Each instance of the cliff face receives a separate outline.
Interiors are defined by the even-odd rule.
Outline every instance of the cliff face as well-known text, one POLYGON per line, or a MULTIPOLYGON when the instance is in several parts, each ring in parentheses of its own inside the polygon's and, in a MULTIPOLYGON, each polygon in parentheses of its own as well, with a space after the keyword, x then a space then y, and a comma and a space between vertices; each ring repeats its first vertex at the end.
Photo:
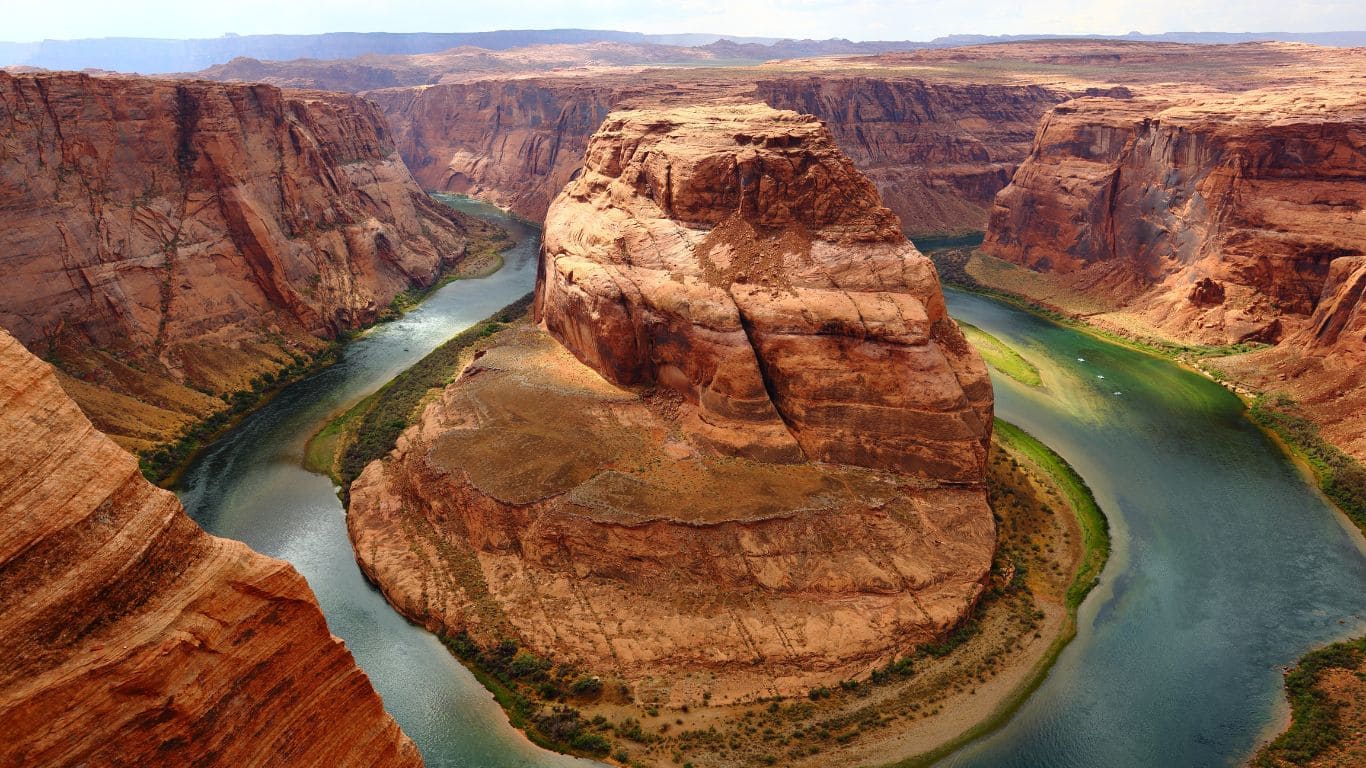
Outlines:
POLYGON ((1282 327, 1299 327, 1318 305, 1333 261, 1366 253, 1366 221, 1359 216, 1366 199, 1366 103, 1359 95, 1343 99, 1254 91, 1237 97, 1207 97, 1182 103, 1149 99, 1080 99, 1057 107, 1045 118, 1029 158, 997 200, 984 249, 987 253, 1036 269, 1069 274, 1134 312, 1160 333, 1215 344, 1251 339, 1277 341, 1282 327))
POLYGON ((393 455, 370 465, 352 486, 348 523, 361 564, 402 612, 447 635, 463 631, 485 644, 510 636, 539 653, 627 684, 637 699, 682 705, 791 694, 850 677, 941 634, 958 622, 982 592, 994 549, 994 527, 982 484, 993 399, 985 368, 947 317, 933 267, 901 236, 897 222, 815 119, 756 105, 614 112, 592 138, 581 175, 568 185, 547 216, 536 306, 545 328, 524 324, 500 334, 401 438, 393 455))
POLYGON ((757 80, 720 73, 706 78, 665 73, 495 80, 368 92, 367 96, 380 104, 394 127, 399 150, 423 187, 468 193, 487 198, 530 218, 543 219, 550 202, 578 167, 589 136, 611 109, 717 101, 763 101, 774 107, 814 114, 826 122, 840 147, 878 187, 888 205, 911 232, 941 232, 983 229, 991 200, 1026 154, 1039 116, 1064 97, 1062 91, 1015 85, 932 84, 913 77, 768 77, 757 80))
POLYGON ((657 383, 677 390, 698 409, 691 433, 729 452, 769 461, 806 459, 897 469, 937 479, 973 481, 982 479, 991 414, 991 389, 980 360, 970 352, 947 314, 933 268, 900 233, 899 223, 815 118, 758 107, 700 108, 617 113, 593 136, 581 174, 565 188, 548 215, 537 295, 537 316, 576 356, 615 384, 657 383))
POLYGON ((756 84, 756 97, 774 107, 813 115, 824 121, 840 148, 877 187, 885 204, 899 216, 908 232, 920 234, 982 229, 995 194, 1006 186, 1019 163, 1028 153, 1040 116, 1065 97, 1062 91, 1035 86, 928 82, 918 78, 895 78, 815 76, 811 77, 761 80, 756 84))
POLYGON ((0 76, 0 264, 8 278, 0 286, 0 324, 33 350, 61 361, 72 391, 100 425, 131 446, 141 445, 223 404, 203 393, 229 393, 319 347, 317 340, 370 321, 400 290, 429 283, 464 252, 466 225, 422 194, 393 148, 381 112, 360 98, 328 94, 287 93, 268 87, 55 74, 0 76))
POLYGON ((175 496, 143 481, 134 458, 96 430, 60 388, 50 366, 28 353, 14 338, 0 330, 0 733, 0 765, 180 765, 417 766, 422 763, 412 743, 402 734, 341 641, 331 635, 306 583, 288 564, 258 555, 240 543, 208 536, 185 515, 175 496))

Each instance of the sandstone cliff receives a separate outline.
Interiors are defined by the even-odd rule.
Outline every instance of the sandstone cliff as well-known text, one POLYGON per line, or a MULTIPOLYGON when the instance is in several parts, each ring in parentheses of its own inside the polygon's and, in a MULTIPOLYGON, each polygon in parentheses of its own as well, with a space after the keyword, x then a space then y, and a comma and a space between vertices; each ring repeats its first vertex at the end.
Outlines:
POLYGON ((395 294, 411 286, 428 284, 463 254, 469 225, 423 195, 395 151, 380 111, 359 97, 283 92, 271 87, 58 74, 0 75, 0 264, 7 278, 0 286, 0 323, 32 350, 55 359, 70 376, 63 381, 100 427, 129 447, 146 447, 223 405, 216 395, 246 388, 254 377, 273 372, 319 348, 321 339, 374 320, 395 294))
POLYGON ((614 112, 592 138, 582 172, 559 196, 547 219, 537 303, 545 328, 524 324, 497 335, 402 437, 390 458, 372 463, 352 486, 349 526, 361 564, 401 611, 445 635, 465 631, 482 644, 511 636, 536 652, 627 684, 638 702, 716 704, 832 684, 940 635, 959 621, 981 593, 994 553, 994 526, 982 483, 992 403, 985 367, 946 316, 934 269, 900 234, 898 222, 815 119, 756 105, 614 112))
POLYGON ((718 101, 764 101, 772 106, 814 114, 828 124, 839 145, 876 184, 885 201, 912 233, 982 230, 991 200, 1027 153, 1035 125, 1046 109, 1066 97, 1064 92, 1028 86, 936 84, 912 77, 779 77, 780 72, 757 80, 747 73, 709 70, 701 74, 665 70, 627 75, 609 72, 566 77, 489 80, 370 92, 365 95, 380 104, 394 127, 399 150, 423 187, 468 193, 488 199, 533 219, 543 218, 551 200, 578 167, 589 136, 611 109, 718 101))
POLYGON ((1366 100, 1360 93, 1255 91, 1235 96, 1206 95, 1176 103, 1168 100, 1084 98, 1058 106, 1044 119, 1029 158, 996 201, 984 249, 989 254, 1036 269, 1074 275, 1073 283, 1101 293, 1161 335, 1219 345, 1244 340, 1277 341, 1283 328, 1297 328, 1318 307, 1333 260, 1366 253, 1366 220, 1360 215, 1366 200, 1366 100))
POLYGON ((593 137, 580 175, 566 187, 547 216, 536 315, 577 356, 615 384, 659 384, 678 390, 698 411, 690 433, 724 451, 769 461, 806 459, 895 469, 936 479, 980 481, 991 419, 991 390, 982 364, 947 317, 934 268, 902 235, 895 215, 881 204, 874 188, 838 150, 826 129, 812 117, 757 107, 702 107, 616 113, 593 137))
POLYGON ((51 368, 0 330, 0 734, 0 766, 288 765, 293 766, 417 766, 422 763, 413 744, 402 734, 341 641, 331 635, 306 583, 288 564, 258 555, 240 543, 208 536, 187 517, 174 496, 143 481, 134 458, 97 431, 59 387, 51 368))

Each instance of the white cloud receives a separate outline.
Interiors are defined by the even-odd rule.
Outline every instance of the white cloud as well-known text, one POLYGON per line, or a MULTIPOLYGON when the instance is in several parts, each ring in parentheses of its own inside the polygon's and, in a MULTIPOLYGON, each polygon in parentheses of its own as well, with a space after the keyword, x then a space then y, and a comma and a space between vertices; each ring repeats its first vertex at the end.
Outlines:
POLYGON ((181 0, 132 0, 116 3, 105 0, 3 0, 1 40, 28 40, 110 36, 211 37, 224 33, 310 33, 330 31, 476 31, 507 28, 588 27, 663 33, 688 31, 751 36, 871 39, 926 39, 949 33, 1103 33, 1183 31, 1312 31, 1366 29, 1366 3, 1355 0, 1116 0, 1079 3, 1057 0, 916 0, 908 3, 891 0, 581 0, 504 0, 500 2, 433 0, 232 0, 206 3, 181 0))

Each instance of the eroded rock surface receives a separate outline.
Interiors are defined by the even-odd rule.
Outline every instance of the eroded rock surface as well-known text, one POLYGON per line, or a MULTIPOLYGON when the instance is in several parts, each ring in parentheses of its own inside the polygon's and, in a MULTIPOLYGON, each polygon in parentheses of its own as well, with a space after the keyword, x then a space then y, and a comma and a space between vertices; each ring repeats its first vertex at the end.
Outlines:
POLYGON ((361 564, 403 613, 446 635, 465 632, 484 645, 510 636, 538 653, 626 683, 638 700, 679 704, 797 694, 865 671, 947 631, 968 612, 984 588, 996 543, 982 482, 992 400, 985 368, 948 320, 933 267, 902 237, 897 221, 814 118, 748 105, 615 113, 593 137, 584 170, 550 209, 537 306, 545 327, 524 323, 495 337, 403 436, 391 457, 371 464, 351 487, 349 526, 361 564))
POLYGON ((307 583, 288 564, 256 554, 241 543, 208 536, 186 516, 175 496, 144 481, 133 457, 97 431, 59 387, 51 367, 26 351, 14 338, 0 330, 0 734, 0 766, 139 766, 162 765, 420 766, 416 747, 403 735, 342 642, 330 634, 307 583))
POLYGON ((1208 95, 1187 100, 1083 98, 1058 106, 1043 121, 1032 154, 997 199, 984 249, 990 254, 1039 270, 1074 274, 1076 282, 1126 308, 1157 332, 1184 340, 1217 344, 1274 336, 1264 331, 1275 321, 1299 329, 1320 303, 1333 261, 1366 253, 1366 101, 1361 92, 1256 91, 1234 97, 1208 95))
POLYGON ((536 315, 580 359, 618 385, 658 384, 678 390, 697 411, 691 434, 728 453, 769 461, 815 460, 896 469, 934 479, 980 481, 990 428, 991 390, 984 367, 948 318, 933 267, 901 234, 898 222, 816 119, 760 105, 618 112, 608 119, 591 141, 582 173, 566 187, 547 216, 536 315))
POLYGON ((253 377, 273 372, 318 348, 322 339, 372 321, 399 291, 429 283, 464 254, 470 223, 430 200, 412 180, 392 144, 382 114, 364 99, 336 94, 283 92, 273 87, 62 74, 0 75, 0 270, 0 324, 32 350, 53 357, 71 377, 63 381, 100 426, 129 447, 145 447, 225 404, 212 395, 248 388, 253 377))

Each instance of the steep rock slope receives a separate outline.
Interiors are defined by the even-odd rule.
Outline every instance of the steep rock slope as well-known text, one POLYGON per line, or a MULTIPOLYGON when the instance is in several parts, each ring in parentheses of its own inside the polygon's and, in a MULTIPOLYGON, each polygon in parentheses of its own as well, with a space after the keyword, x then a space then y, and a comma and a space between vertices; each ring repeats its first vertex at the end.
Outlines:
POLYGON ((1007 183, 1015 165, 1026 155, 1035 125, 1045 110, 1066 97, 1065 92, 1020 85, 943 85, 906 77, 752 77, 751 73, 708 70, 702 73, 667 70, 660 72, 492 80, 367 92, 382 107, 395 129, 399 150, 423 186, 483 196, 533 219, 543 218, 551 200, 578 167, 588 138, 611 109, 719 101, 763 101, 776 108, 812 113, 826 121, 840 146, 877 185, 887 204, 913 233, 982 229, 992 196, 1007 183))
POLYGON ((896 220, 816 120, 759 105, 614 112, 590 142, 584 172, 558 197, 547 220, 536 306, 545 328, 525 323, 497 335, 401 438, 393 455, 371 464, 352 486, 348 523, 361 564, 401 611, 445 635, 466 632, 481 645, 512 637, 536 653, 625 684, 636 701, 680 704, 794 694, 861 673, 949 630, 980 596, 994 553, 994 526, 982 483, 992 401, 985 367, 948 319, 933 268, 901 235, 896 220))
POLYGON ((703 107, 616 113, 595 134, 580 175, 566 187, 547 216, 536 315, 576 356, 615 384, 662 383, 698 407, 691 433, 728 452, 768 461, 807 459, 895 469, 936 479, 981 480, 990 421, 991 393, 980 359, 967 348, 946 312, 933 266, 902 236, 896 216, 880 203, 876 191, 842 154, 818 119, 761 107, 703 107))
POLYGON ((988 253, 1031 268, 1074 275, 1075 284, 1104 294, 1164 336, 1215 344, 1251 339, 1276 341, 1286 326, 1298 328, 1319 304, 1333 260, 1366 254, 1366 100, 1360 93, 1255 91, 1232 97, 1204 96, 1177 103, 1153 99, 1082 98, 1055 108, 1043 122, 1030 157, 996 201, 984 249, 988 253))
POLYGON ((1052 106, 1067 97, 1063 91, 1038 86, 933 82, 922 78, 821 76, 759 80, 756 85, 756 97, 774 107, 814 115, 825 122, 839 146, 877 187, 886 205, 900 217, 908 232, 919 234, 982 229, 995 194, 1007 184, 1019 163, 1028 153, 1039 118, 1052 106))
POLYGON ((100 426, 131 447, 141 447, 224 405, 215 395, 245 388, 258 375, 274 372, 320 346, 317 340, 374 320, 395 294, 411 286, 428 284, 464 253, 468 225, 421 193, 395 151, 380 111, 359 97, 283 92, 271 87, 58 74, 0 75, 0 264, 7 278, 0 285, 0 324, 31 349, 61 362, 72 392, 100 426))
POLYGON ((258 555, 240 543, 208 536, 185 515, 175 496, 143 481, 134 458, 96 430, 60 388, 50 366, 30 354, 10 335, 0 330, 0 734, 0 766, 93 765, 116 766, 171 765, 420 766, 415 746, 402 734, 341 641, 331 635, 306 583, 288 564, 258 555))

